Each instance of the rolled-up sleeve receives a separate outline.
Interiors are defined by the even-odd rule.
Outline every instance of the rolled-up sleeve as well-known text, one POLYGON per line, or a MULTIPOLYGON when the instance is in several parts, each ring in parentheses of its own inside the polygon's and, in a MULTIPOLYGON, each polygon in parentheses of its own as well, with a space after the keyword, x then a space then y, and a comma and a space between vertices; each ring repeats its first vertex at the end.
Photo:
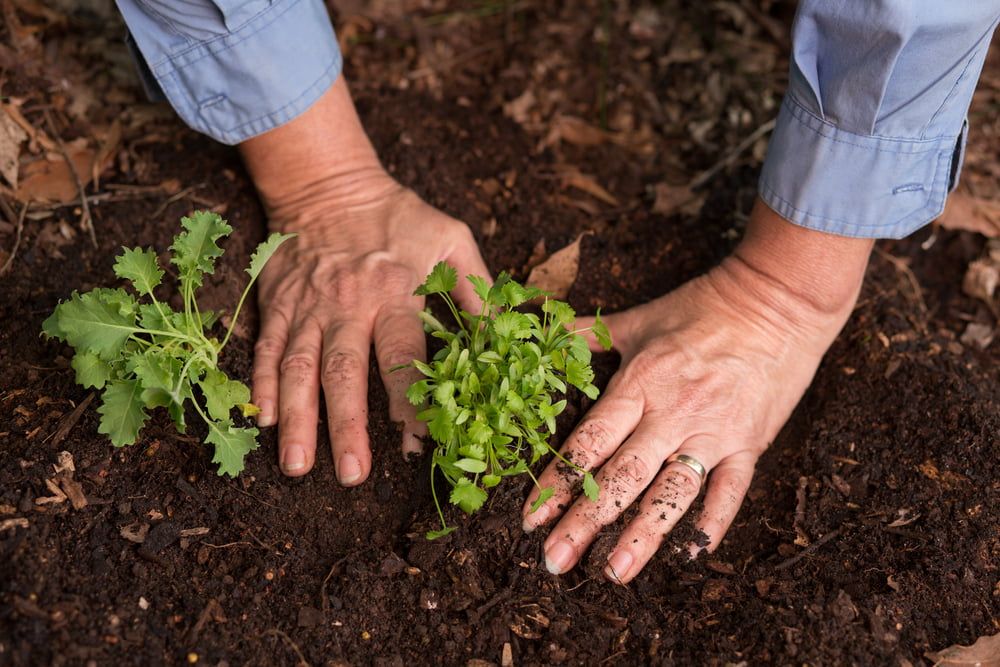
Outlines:
POLYGON ((342 58, 323 0, 116 0, 146 67, 145 72, 154 88, 158 87, 180 116, 189 126, 226 144, 234 144, 277 127, 308 109, 332 84, 341 72, 342 58))
POLYGON ((789 87, 781 107, 760 178, 759 193, 764 202, 783 217, 801 226, 844 236, 899 239, 926 224, 942 213, 947 195, 957 182, 965 143, 966 116, 1000 12, 997 0, 802 0, 795 19, 789 87))

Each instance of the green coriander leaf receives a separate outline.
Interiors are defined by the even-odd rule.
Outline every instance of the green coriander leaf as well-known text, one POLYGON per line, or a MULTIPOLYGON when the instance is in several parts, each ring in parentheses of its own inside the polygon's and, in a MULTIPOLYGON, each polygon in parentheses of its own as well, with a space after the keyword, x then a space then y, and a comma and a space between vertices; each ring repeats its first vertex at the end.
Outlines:
POLYGON ((484 475, 481 480, 484 488, 492 488, 498 485, 502 478, 498 475, 494 475, 484 475))
POLYGON ((102 404, 97 410, 102 416, 98 432, 109 436, 114 446, 119 447, 132 444, 137 440, 139 433, 147 418, 140 396, 142 388, 137 380, 116 380, 108 383, 102 394, 102 404))
POLYGON ((594 372, 591 366, 572 358, 567 361, 566 368, 566 381, 582 390, 590 384, 594 378, 594 372))
POLYGON ((209 368, 202 379, 197 382, 205 397, 207 411, 212 418, 219 421, 226 421, 230 416, 230 412, 236 405, 250 402, 250 389, 241 382, 229 379, 225 373, 216 369, 209 368))
POLYGON ((250 263, 246 271, 250 276, 251 280, 255 280, 259 275, 268 261, 282 244, 297 235, 291 234, 272 233, 265 241, 260 244, 251 256, 250 263))
POLYGON ((583 491, 585 495, 590 501, 595 502, 598 500, 599 494, 599 488, 591 473, 589 472, 585 472, 583 480, 583 491))
POLYGON ((424 296, 432 294, 447 293, 454 289, 457 284, 457 271, 446 262, 442 261, 435 265, 425 282, 417 288, 414 294, 418 296, 424 296))
POLYGON ((424 403, 425 399, 431 388, 431 383, 427 380, 420 380, 410 385, 406 393, 407 400, 414 406, 418 406, 424 403))
POLYGON ((600 318, 600 310, 598 310, 595 316, 595 320, 591 328, 594 335, 602 347, 606 350, 610 350, 613 344, 610 333, 606 325, 600 318))
POLYGON ((512 280, 503 286, 502 291, 508 306, 513 308, 546 294, 544 291, 533 287, 525 287, 515 281, 512 280))
POLYGON ((485 450, 483 444, 471 444, 459 448, 459 454, 465 457, 480 460, 485 460, 485 450))
POLYGON ((546 487, 541 490, 539 496, 530 506, 530 513, 534 513, 536 511, 546 502, 554 496, 554 487, 546 487))
POLYGON ((96 293, 92 291, 81 295, 74 292, 69 300, 58 305, 55 312, 56 322, 54 327, 49 327, 79 352, 90 351, 106 361, 111 361, 119 356, 128 337, 136 331, 134 318, 123 316, 119 306, 103 302, 96 293))
POLYGON ((160 283, 164 274, 158 265, 156 252, 150 249, 135 248, 131 249, 125 248, 122 254, 118 256, 113 268, 116 275, 120 278, 129 280, 138 293, 152 295, 154 290, 160 283))
POLYGON ((481 445, 489 442, 493 435, 493 431, 486 423, 477 420, 470 424, 467 429, 468 436, 473 442, 481 445))
POLYGON ((600 393, 598 388, 595 385, 591 384, 581 389, 581 390, 586 396, 592 400, 596 400, 600 393))
POLYGON ((425 538, 428 540, 435 540, 450 534, 456 530, 455 525, 450 527, 446 527, 438 530, 433 530, 425 532, 425 538))
POLYGON ((213 274, 216 259, 225 252, 217 245, 216 240, 229 235, 233 228, 217 213, 206 211, 195 211, 188 217, 182 218, 181 223, 184 231, 175 237, 174 243, 170 247, 173 254, 171 261, 180 271, 181 284, 187 284, 192 288, 201 287, 204 274, 213 274))
POLYGON ((585 364, 590 364, 592 358, 592 354, 586 341, 581 335, 574 335, 571 340, 569 348, 569 355, 574 359, 585 364))
POLYGON ((475 294, 485 303, 488 303, 489 299, 490 286, 488 281, 482 277, 474 275, 468 275, 467 280, 473 285, 475 294))
POLYGON ((245 456, 251 451, 257 449, 258 445, 256 438, 259 432, 257 428, 243 428, 235 427, 230 420, 218 422, 209 422, 209 432, 206 438, 206 443, 215 445, 215 453, 212 462, 219 464, 218 475, 227 474, 235 478, 243 469, 245 456))
POLYGON ((71 366, 75 371, 77 383, 86 388, 92 387, 98 389, 102 388, 111 377, 112 371, 111 365, 102 360, 95 354, 87 350, 74 355, 71 366))
POLYGON ((445 326, 427 310, 417 312, 418 317, 423 321, 427 330, 434 332, 440 332, 447 333, 449 337, 453 335, 446 331, 445 326))
POLYGON ((488 465, 483 461, 470 458, 464 458, 455 462, 454 465, 460 469, 473 474, 484 473, 488 465))
POLYGON ((567 303, 556 300, 546 300, 542 307, 543 312, 549 313, 549 321, 551 327, 564 326, 573 322, 576 316, 575 312, 567 303))
POLYGON ((487 493, 464 477, 459 479, 452 491, 450 497, 451 503, 458 506, 467 513, 471 514, 480 508, 484 503, 487 497, 487 493))

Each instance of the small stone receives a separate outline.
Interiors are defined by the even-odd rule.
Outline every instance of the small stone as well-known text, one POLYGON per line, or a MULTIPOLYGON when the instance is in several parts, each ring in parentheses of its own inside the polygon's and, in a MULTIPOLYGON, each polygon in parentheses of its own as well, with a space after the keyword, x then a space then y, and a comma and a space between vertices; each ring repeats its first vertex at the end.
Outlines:
POLYGON ((419 601, 420 607, 426 610, 436 610, 439 605, 439 598, 437 593, 429 589, 423 589, 421 592, 419 601))
POLYGON ((144 597, 140 596, 138 603, 139 608, 144 611, 149 609, 150 605, 149 601, 144 597))

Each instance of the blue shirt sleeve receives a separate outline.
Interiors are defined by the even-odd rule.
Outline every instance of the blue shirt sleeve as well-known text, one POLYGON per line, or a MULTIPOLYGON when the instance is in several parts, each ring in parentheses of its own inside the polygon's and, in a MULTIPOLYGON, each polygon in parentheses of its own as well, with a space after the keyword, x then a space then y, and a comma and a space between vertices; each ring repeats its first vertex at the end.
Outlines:
POLYGON ((794 224, 839 235, 871 238, 902 238, 940 215, 949 192, 956 185, 965 143, 966 115, 1000 12, 998 0, 802 0, 795 19, 789 84, 768 149, 759 184, 759 194, 767 205, 794 224))
POLYGON ((119 9, 156 85, 188 126, 227 144, 236 144, 285 123, 309 108, 333 83, 341 72, 342 58, 323 0, 116 0, 119 9))

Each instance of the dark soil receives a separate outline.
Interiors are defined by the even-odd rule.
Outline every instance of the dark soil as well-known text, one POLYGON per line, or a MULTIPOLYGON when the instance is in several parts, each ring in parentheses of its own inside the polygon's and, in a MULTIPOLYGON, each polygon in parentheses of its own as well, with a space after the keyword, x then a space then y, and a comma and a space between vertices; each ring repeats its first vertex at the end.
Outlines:
MULTIPOLYGON (((122 244, 167 248, 179 217, 193 208, 222 205, 236 232, 205 299, 230 304, 253 245, 264 236, 264 216, 235 153, 157 117, 164 141, 128 140, 129 162, 118 160, 103 182, 149 186, 173 179, 197 189, 169 204, 162 193, 95 205, 96 249, 82 232, 61 246, 47 225, 78 220, 73 207, 55 208, 50 218, 30 219, 12 270, 0 283, 0 519, 25 518, 28 524, 0 531, 0 664, 454 664, 479 659, 499 664, 506 643, 516 664, 925 664, 924 653, 1000 631, 1000 347, 963 346, 958 337, 984 307, 960 291, 965 266, 983 251, 983 236, 940 230, 927 250, 928 229, 905 241, 880 243, 856 311, 787 426, 760 462, 753 488, 722 548, 707 560, 684 564, 671 557, 670 545, 692 535, 686 522, 630 588, 615 587, 599 575, 604 537, 581 567, 559 578, 547 574, 541 561, 542 534, 524 535, 518 515, 528 483, 505 483, 476 517, 450 516, 461 528, 447 539, 428 543, 421 534, 435 523, 427 461, 403 462, 377 373, 370 374, 373 476, 358 489, 341 490, 322 444, 314 472, 299 480, 286 479, 277 468, 273 429, 238 480, 217 477, 197 430, 178 437, 165 414, 156 414, 137 445, 116 451, 98 432, 93 403, 60 441, 55 434, 89 393, 74 384, 67 349, 39 338, 40 322, 69 291, 111 283, 113 255, 122 244), (62 450, 71 451, 88 505, 39 504, 62 450), (920 294, 887 255, 910 262, 920 294), (141 546, 122 537, 139 524, 150 528, 141 546)), ((354 33, 348 69, 363 117, 384 162, 401 181, 474 228, 490 267, 523 276, 537 241, 553 252, 586 230, 580 272, 569 299, 580 311, 618 310, 655 297, 712 266, 733 247, 753 197, 758 162, 750 156, 710 181, 700 211, 655 215, 645 189, 665 178, 701 173, 739 141, 738 128, 719 123, 701 146, 687 139, 686 114, 706 100, 661 90, 711 85, 699 62, 659 63, 653 55, 634 64, 637 48, 667 54, 695 38, 709 51, 745 29, 706 9, 676 10, 686 23, 648 37, 621 15, 625 3, 583 10, 526 10, 440 22, 374 14, 368 24, 346 11, 337 18, 342 35, 354 33), (623 107, 632 109, 635 134, 645 124, 660 148, 653 155, 612 144, 537 148, 542 132, 506 117, 501 106, 537 83, 538 98, 557 91, 563 109, 600 122, 596 88, 604 87, 613 130, 623 107), (619 199, 617 207, 563 187, 554 174, 566 163, 579 165, 619 199), (590 35, 602 28, 619 40, 604 62, 590 35), (642 86, 669 102, 657 116, 642 86), (460 60, 472 44, 495 44, 500 46, 460 60), (552 61, 562 58, 541 76, 533 64, 552 61), (428 77, 404 77, 429 66, 428 77)), ((779 89, 786 61, 778 57, 761 71, 723 59, 727 105, 745 97, 752 129, 770 116, 752 89, 779 89)), ((68 27, 50 26, 44 35, 55 44, 118 36, 101 20, 84 16, 68 27)), ((59 92, 27 66, 7 83, 4 94, 34 96, 35 107, 59 92)), ((248 379, 254 330, 252 318, 223 361, 228 372, 248 379)), ((562 438, 590 405, 577 395, 559 426, 562 438)), ((788 25, 788 7, 764 4, 767 21, 788 25)), ((616 357, 596 359, 602 385, 615 372, 616 357)), ((782 52, 759 28, 751 34, 766 54, 782 52)), ((91 114, 129 114, 128 98, 91 114)), ((89 125, 69 120, 65 136, 85 135, 89 125)))

